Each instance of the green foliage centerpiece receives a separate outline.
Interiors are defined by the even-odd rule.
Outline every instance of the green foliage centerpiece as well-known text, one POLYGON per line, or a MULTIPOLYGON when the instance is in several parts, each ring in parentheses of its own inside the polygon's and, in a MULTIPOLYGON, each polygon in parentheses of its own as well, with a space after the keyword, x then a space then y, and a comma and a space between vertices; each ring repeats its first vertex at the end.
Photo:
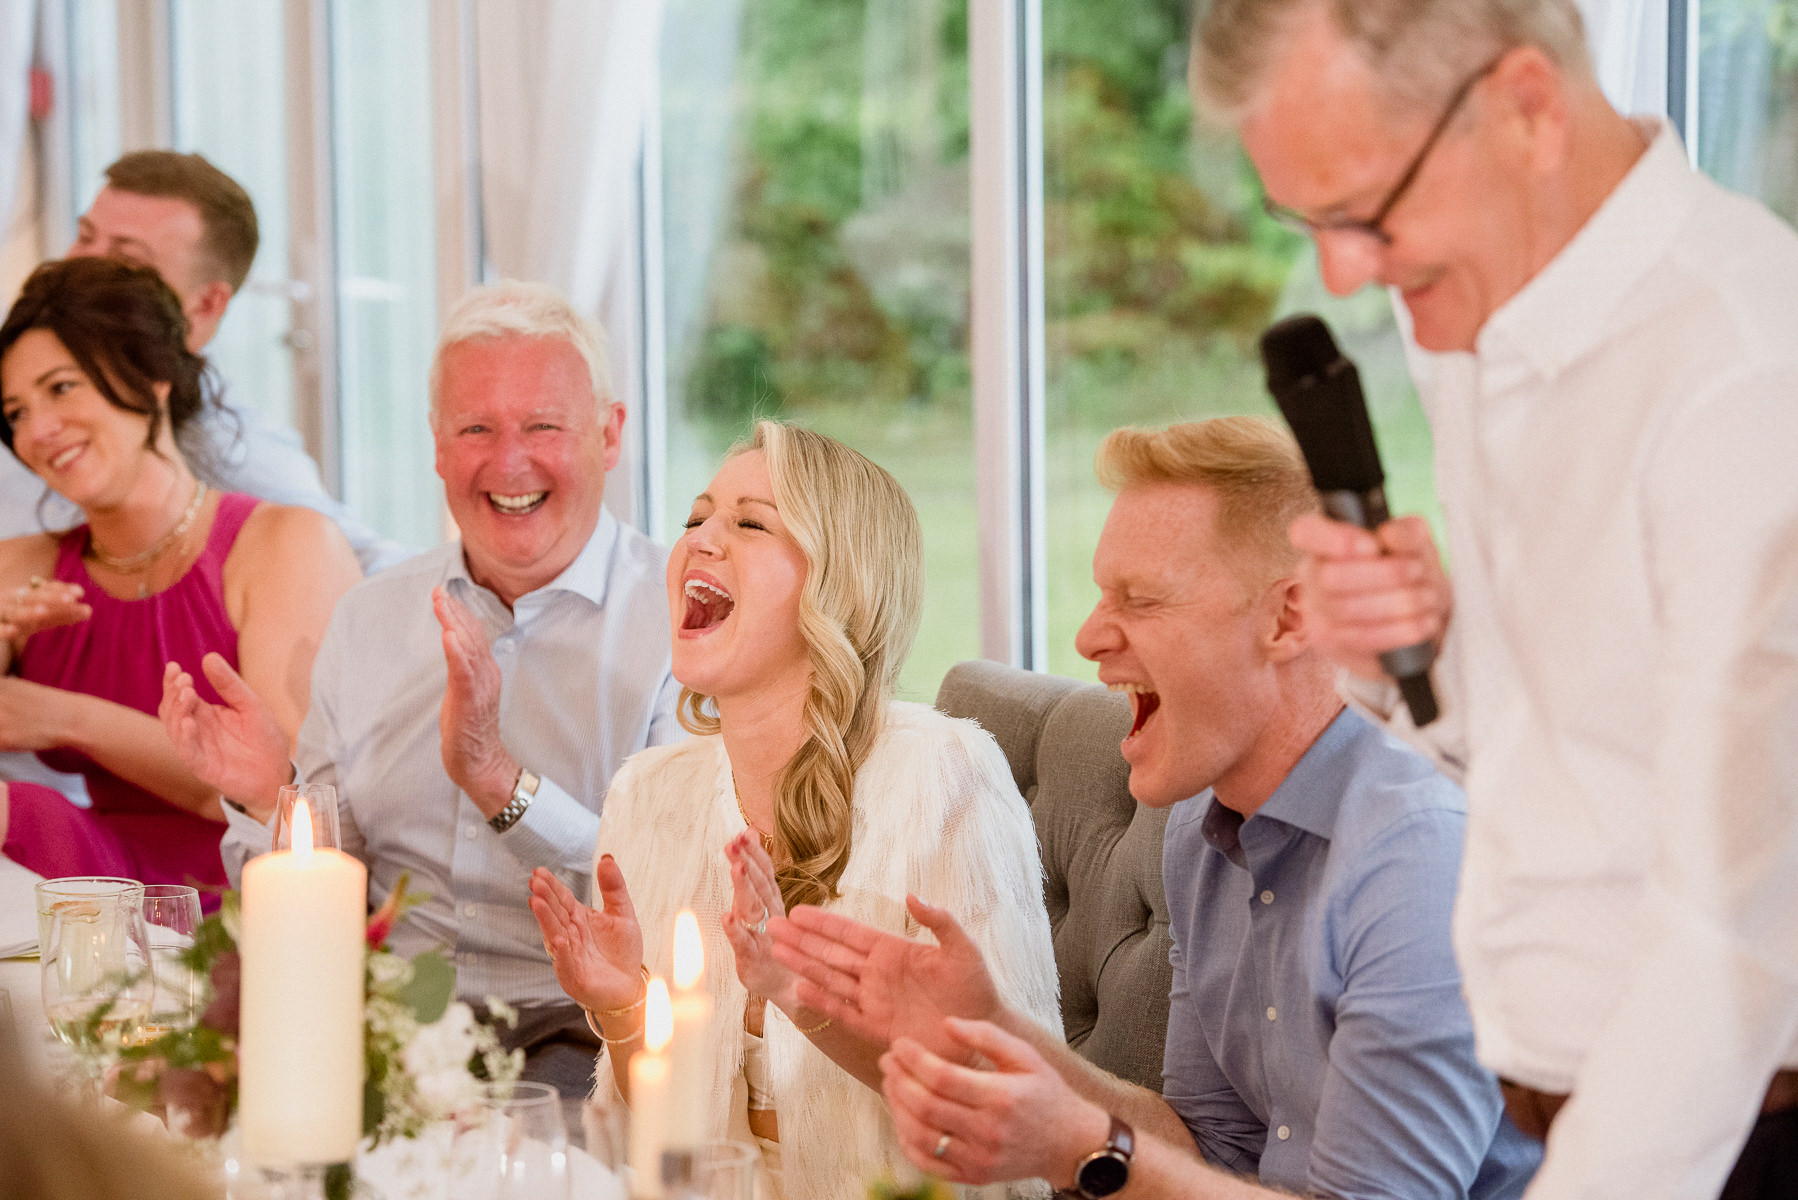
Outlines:
MULTIPOLYGON (((454 1000, 455 974, 449 962, 434 949, 406 959, 386 948, 388 934, 417 899, 408 897, 404 874, 382 907, 369 920, 366 932, 364 1035, 365 1071, 362 1131, 368 1149, 393 1139, 417 1137, 427 1126, 479 1105, 482 1082, 512 1082, 523 1068, 523 1051, 504 1051, 494 1028, 479 1021, 467 1004, 454 1000)), ((163 1115, 171 1132, 198 1142, 223 1135, 236 1109, 240 979, 238 894, 227 893, 218 912, 203 921, 182 964, 207 983, 207 1002, 196 1024, 123 1051, 113 1092, 122 1102, 163 1115)), ((327 1181, 331 1195, 348 1195, 350 1179, 346 1170, 327 1181)), ((495 1019, 513 1023, 517 1014, 492 997, 487 1001, 495 1019)))

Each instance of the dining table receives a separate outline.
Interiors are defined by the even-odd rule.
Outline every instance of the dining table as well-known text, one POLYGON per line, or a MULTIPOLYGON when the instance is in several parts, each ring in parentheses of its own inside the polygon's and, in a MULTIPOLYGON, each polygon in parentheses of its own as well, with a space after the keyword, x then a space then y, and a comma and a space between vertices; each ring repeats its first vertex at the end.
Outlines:
MULTIPOLYGON (((57 1042, 43 1009, 37 943, 35 886, 43 877, 0 855, 0 1031, 8 1009, 25 1068, 49 1083, 72 1068, 71 1054, 57 1042)), ((447 1160, 452 1131, 446 1126, 429 1128, 418 1139, 399 1139, 377 1148, 364 1147, 357 1159, 358 1197, 383 1200, 436 1200, 455 1191, 450 1180, 442 1178, 441 1164, 447 1160)), ((626 1190, 622 1177, 583 1149, 584 1131, 580 1104, 569 1100, 563 1105, 570 1142, 568 1150, 571 1200, 625 1200, 626 1190)))

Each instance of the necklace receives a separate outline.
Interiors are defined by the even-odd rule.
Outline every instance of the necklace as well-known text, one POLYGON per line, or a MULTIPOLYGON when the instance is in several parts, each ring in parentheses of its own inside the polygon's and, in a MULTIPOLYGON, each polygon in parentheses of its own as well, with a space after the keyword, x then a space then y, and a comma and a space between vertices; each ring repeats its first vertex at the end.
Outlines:
POLYGON ((775 839, 774 835, 762 832, 749 818, 743 806, 740 793, 733 777, 733 791, 736 804, 740 815, 748 829, 756 835, 764 850, 772 861, 774 855, 775 839))
POLYGON ((146 570, 184 535, 192 525, 206 496, 208 489, 204 481, 196 479, 193 496, 184 513, 172 528, 147 549, 137 554, 121 558, 108 554, 90 534, 89 546, 98 562, 111 569, 123 573, 138 573, 146 570))

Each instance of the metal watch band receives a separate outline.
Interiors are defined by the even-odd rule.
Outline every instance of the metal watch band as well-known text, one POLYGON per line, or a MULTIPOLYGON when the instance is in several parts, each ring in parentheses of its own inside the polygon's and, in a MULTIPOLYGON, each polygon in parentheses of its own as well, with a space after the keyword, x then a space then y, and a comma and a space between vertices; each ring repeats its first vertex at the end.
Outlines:
POLYGON ((540 777, 526 768, 521 768, 518 778, 514 785, 511 801, 487 821, 489 825, 495 832, 503 833, 510 829, 524 814, 532 802, 540 784, 540 777))

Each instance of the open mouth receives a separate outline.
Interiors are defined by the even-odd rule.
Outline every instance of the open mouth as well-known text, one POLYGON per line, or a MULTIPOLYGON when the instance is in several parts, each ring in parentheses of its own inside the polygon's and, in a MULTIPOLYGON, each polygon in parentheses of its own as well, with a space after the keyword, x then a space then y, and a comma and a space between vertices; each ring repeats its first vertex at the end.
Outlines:
POLYGON ((1160 704, 1159 694, 1137 683, 1112 683, 1107 685, 1109 690, 1126 694, 1131 701, 1133 713, 1133 722, 1126 741, 1140 733, 1158 709, 1160 704))
POLYGON ((543 503, 547 496, 547 490, 515 495, 505 495, 488 492, 488 498, 492 506, 499 511, 508 515, 521 515, 533 511, 543 503))
POLYGON ((75 459, 82 452, 83 446, 77 445, 60 452, 51 458, 48 465, 53 469, 59 470, 65 467, 75 459))
POLYGON ((706 631, 721 625, 734 611, 734 598, 720 586, 696 577, 687 580, 684 586, 686 605, 681 627, 682 631, 706 631))

